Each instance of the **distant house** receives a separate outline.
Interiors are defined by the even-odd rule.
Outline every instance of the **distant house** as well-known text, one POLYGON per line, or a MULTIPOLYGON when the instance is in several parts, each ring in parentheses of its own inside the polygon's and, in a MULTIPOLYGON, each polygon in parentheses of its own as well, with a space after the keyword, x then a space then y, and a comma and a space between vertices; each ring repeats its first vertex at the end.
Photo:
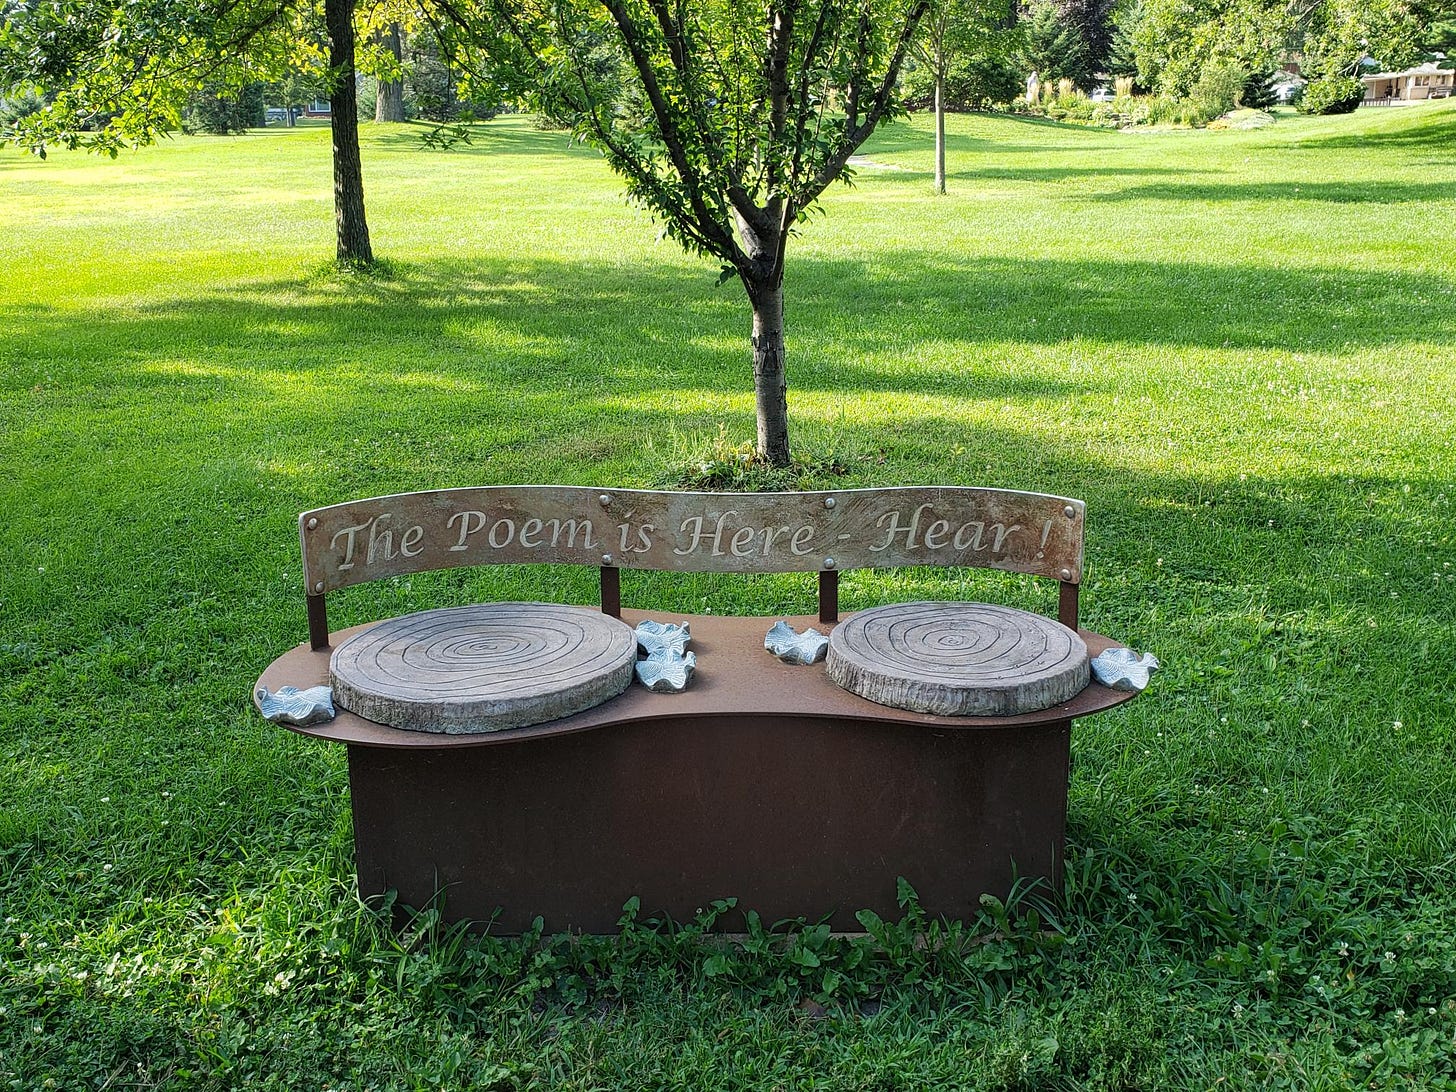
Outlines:
POLYGON ((1440 68, 1435 60, 1416 67, 1397 72, 1381 72, 1362 74, 1360 78, 1365 88, 1363 105, 1394 105, 1450 97, 1456 89, 1456 71, 1440 68))
POLYGON ((316 99, 305 106, 301 115, 307 118, 331 118, 331 103, 326 99, 322 100, 316 99))

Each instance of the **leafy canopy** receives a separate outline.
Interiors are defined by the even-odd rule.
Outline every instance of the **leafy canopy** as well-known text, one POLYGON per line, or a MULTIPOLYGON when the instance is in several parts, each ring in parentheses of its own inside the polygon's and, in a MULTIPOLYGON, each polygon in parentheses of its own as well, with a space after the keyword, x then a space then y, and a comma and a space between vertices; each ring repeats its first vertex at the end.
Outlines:
POLYGON ((173 0, 0 0, 0 87, 7 95, 36 94, 46 97, 44 107, 15 121, 4 137, 44 156, 47 146, 85 147, 115 156, 122 147, 142 144, 177 126, 188 95, 206 83, 226 92, 285 70, 290 60, 317 40, 312 8, 283 0, 219 0, 202 4, 173 0))
POLYGON ((540 68, 543 106, 603 150, 613 168, 627 180, 630 194, 653 211, 669 234, 691 250, 717 257, 750 282, 779 268, 788 227, 808 215, 829 183, 850 177, 847 160, 881 120, 896 111, 896 79, 927 0, 605 0, 563 0, 475 14, 466 23, 505 23, 540 68))

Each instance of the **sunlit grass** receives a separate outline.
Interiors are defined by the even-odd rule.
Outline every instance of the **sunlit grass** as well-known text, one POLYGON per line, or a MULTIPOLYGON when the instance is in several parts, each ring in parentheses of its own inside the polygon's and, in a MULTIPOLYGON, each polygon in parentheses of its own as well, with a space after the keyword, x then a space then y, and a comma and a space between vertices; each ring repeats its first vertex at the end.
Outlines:
MULTIPOLYGON (((1089 502, 1086 624, 1158 654, 1166 666, 1148 696, 1075 728, 1066 952, 991 946, 914 984, 871 981, 884 1006, 873 1016, 842 990, 828 1022, 803 1021, 793 1005, 824 983, 745 956, 737 986, 704 974, 701 954, 612 955, 626 983, 588 991, 606 1007, 576 1006, 562 954, 536 987, 501 952, 435 941, 409 950, 350 903, 351 847, 343 756, 258 722, 247 693, 261 666, 305 634, 294 518, 303 507, 402 490, 517 481, 649 485, 715 442, 754 434, 742 289, 664 240, 594 154, 521 118, 497 118, 454 152, 423 151, 412 127, 365 127, 366 190, 382 278, 333 274, 328 132, 319 128, 171 142, 112 161, 0 154, 0 890, 0 1077, 26 1087, 304 1087, 809 1087, 1439 1087, 1453 1072, 1456 773, 1453 716, 1456 275, 1456 105, 1328 119, 1286 118, 1261 132, 1117 134, 1008 118, 952 118, 948 196, 932 195, 925 119, 884 130, 857 175, 792 242, 787 276, 791 414, 796 453, 843 467, 833 485, 976 484, 1067 493, 1089 502), (499 996, 457 1005, 474 982, 499 996)), ((360 587, 336 598, 336 623, 488 597, 590 600, 594 574, 508 568, 360 587)), ((628 575, 627 601, 658 609, 769 612, 809 609, 809 580, 628 575)), ((846 574, 848 607, 916 597, 998 598, 1048 610, 1051 590, 995 574, 910 570, 846 574)))

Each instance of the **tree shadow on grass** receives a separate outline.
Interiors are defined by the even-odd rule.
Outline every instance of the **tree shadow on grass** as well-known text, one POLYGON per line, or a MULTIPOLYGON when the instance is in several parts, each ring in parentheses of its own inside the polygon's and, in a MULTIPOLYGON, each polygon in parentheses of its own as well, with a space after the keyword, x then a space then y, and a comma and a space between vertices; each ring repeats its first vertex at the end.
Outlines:
POLYGON ((1291 182, 1196 184, 1169 183, 1127 187, 1116 191, 1090 195, 1092 200, 1100 202, 1136 202, 1156 200, 1169 200, 1183 202, 1225 203, 1250 201, 1303 202, 1392 205, 1413 202, 1449 202, 1454 191, 1449 183, 1433 182, 1354 181, 1350 182, 1291 182))
POLYGON ((393 150, 414 150, 434 156, 481 156, 501 154, 522 155, 575 155, 600 159, 599 152, 574 139, 568 130, 539 128, 526 125, 519 117, 510 117, 497 124, 494 120, 469 124, 463 127, 468 139, 460 139, 447 148, 429 148, 422 142, 425 135, 439 128, 434 122, 417 121, 375 129, 365 127, 362 132, 370 144, 393 150))
MULTIPOLYGON (((1372 132, 1338 133, 1301 139, 1297 146, 1301 148, 1347 148, 1367 152, 1373 148, 1396 148, 1405 151, 1425 150, 1444 153, 1445 161, 1450 162, 1453 150, 1456 146, 1456 107, 1448 106, 1434 110, 1429 116, 1403 116, 1398 123, 1372 132)), ((1424 110, 1432 107, 1418 108, 1424 110)))
MULTIPOLYGON (((747 357, 748 305, 735 284, 715 290, 710 274, 678 266, 631 266, 543 261, 440 261, 402 267, 395 278, 254 282, 212 295, 174 300, 142 309, 15 313, 0 347, 15 360, 63 358, 77 330, 89 333, 77 351, 138 363, 184 355, 245 374, 253 361, 283 361, 290 372, 348 370, 355 359, 396 360, 396 372, 538 386, 545 366, 579 376, 658 388, 740 389, 739 366, 747 357)), ((1117 260, 952 259, 887 250, 873 262, 809 257, 791 260, 786 286, 790 351, 799 367, 833 369, 834 385, 942 392, 945 376, 892 366, 909 343, 931 340, 973 348, 1006 341, 1052 348, 1072 340, 1197 348, 1296 347, 1304 351, 1373 349, 1419 339, 1436 345, 1456 344, 1456 316, 1428 306, 1432 278, 1391 272, 1117 260), (818 359, 806 346, 850 348, 852 359, 818 359)))
MULTIPOLYGON (((1085 138, 1075 146, 1056 142, 1010 141, 1002 138, 984 137, 954 131, 946 133, 946 149, 948 161, 967 156, 1004 156, 1055 153, 1068 151, 1091 152, 1118 139, 1118 135, 1081 126, 1072 126, 1036 119, 998 117, 997 121, 1021 121, 1033 127, 1022 133, 1013 135, 1034 138, 1048 137, 1055 134, 1085 138)), ((894 124, 880 128, 858 152, 858 156, 870 160, 879 156, 912 153, 933 154, 933 138, 930 132, 907 125, 894 124)))

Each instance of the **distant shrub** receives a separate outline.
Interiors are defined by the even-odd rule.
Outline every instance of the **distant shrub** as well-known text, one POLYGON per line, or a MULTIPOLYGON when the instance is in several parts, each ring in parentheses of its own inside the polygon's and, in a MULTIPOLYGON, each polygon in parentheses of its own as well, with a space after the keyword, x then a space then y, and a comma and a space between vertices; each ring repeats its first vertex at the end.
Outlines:
POLYGON ((242 132, 249 128, 261 128, 265 125, 263 87, 258 83, 253 83, 240 90, 226 89, 217 85, 206 85, 189 99, 183 115, 183 129, 187 132, 200 132, 218 135, 242 132))
POLYGON ((19 90, 11 97, 0 96, 0 127, 12 124, 42 109, 54 98, 53 94, 43 95, 31 90, 19 90))
POLYGON ((1364 86, 1359 79, 1352 77, 1327 77, 1310 82, 1306 87, 1298 108, 1305 113, 1315 115, 1329 115, 1350 113, 1358 107, 1364 96, 1364 86))
MULTIPOLYGON (((1001 59, 985 56, 973 56, 953 62, 947 75, 945 86, 945 106, 950 111, 987 110, 1010 103, 1021 96, 1024 90, 1021 74, 1013 67, 1001 59)), ((934 103, 934 88, 930 70, 925 65, 921 65, 906 73, 904 83, 904 100, 907 106, 915 110, 932 108, 934 103)))
POLYGON ((1247 73, 1241 65, 1231 62, 1215 62, 1205 66, 1189 97, 1194 125, 1206 123, 1235 108, 1248 77, 1247 73))
POLYGON ((1190 126, 1202 121, 1197 115, 1197 110, 1190 102, 1165 96, 1159 96, 1149 100, 1145 123, 1152 125, 1173 125, 1190 126))
POLYGON ((1240 97, 1240 106, 1258 109, 1266 109, 1276 104, 1277 98, 1274 88, 1275 72, 1252 73, 1245 82, 1240 97))
POLYGON ((948 99, 966 109, 984 109, 1012 102, 1023 93, 1023 85, 1019 71, 1003 60, 992 57, 972 57, 958 70, 953 70, 947 87, 948 99))

